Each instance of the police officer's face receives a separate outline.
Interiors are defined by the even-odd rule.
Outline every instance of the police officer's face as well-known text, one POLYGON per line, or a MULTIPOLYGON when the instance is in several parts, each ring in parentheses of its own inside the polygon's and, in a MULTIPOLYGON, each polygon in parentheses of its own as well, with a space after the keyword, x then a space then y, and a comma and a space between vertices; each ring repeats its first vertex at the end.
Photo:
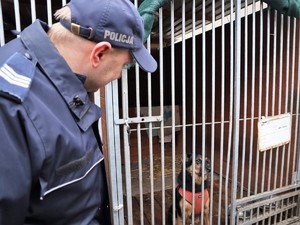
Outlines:
POLYGON ((99 88, 103 87, 110 82, 121 77, 121 73, 124 66, 132 62, 132 57, 129 50, 120 49, 114 48, 110 48, 103 51, 98 54, 99 60, 91 70, 91 71, 87 78, 85 86, 88 91, 91 92, 97 91, 99 88))

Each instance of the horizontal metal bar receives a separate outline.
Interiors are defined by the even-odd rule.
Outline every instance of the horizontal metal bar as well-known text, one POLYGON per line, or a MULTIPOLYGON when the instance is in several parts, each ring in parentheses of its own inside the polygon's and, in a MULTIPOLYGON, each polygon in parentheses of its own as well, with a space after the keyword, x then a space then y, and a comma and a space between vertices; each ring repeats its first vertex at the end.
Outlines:
POLYGON ((286 225, 291 224, 289 225, 296 224, 298 223, 295 223, 300 221, 300 218, 296 216, 292 217, 294 218, 290 218, 282 222, 276 224, 279 225, 286 225))
POLYGON ((237 202, 237 206, 246 204, 250 202, 256 201, 261 198, 261 199, 264 198, 274 195, 278 194, 295 189, 296 189, 300 187, 300 184, 292 184, 294 185, 290 185, 283 188, 273 190, 270 192, 265 192, 258 194, 243 198, 244 199, 238 199, 237 202))
POLYGON ((275 209, 277 210, 270 213, 267 213, 263 215, 257 216, 257 217, 247 221, 240 223, 238 224, 243 225, 251 225, 263 220, 270 218, 285 211, 287 211, 298 206, 297 205, 295 202, 294 204, 292 204, 284 208, 280 209, 275 209))
POLYGON ((300 194, 300 191, 294 191, 296 192, 291 192, 283 195, 279 195, 275 197, 268 199, 263 200, 265 199, 258 200, 258 201, 248 205, 238 207, 238 212, 246 211, 249 210, 260 207, 266 205, 267 205, 271 203, 277 202, 281 200, 296 196, 300 194))
POLYGON ((149 117, 139 117, 123 119, 119 119, 115 121, 116 126, 117 125, 134 124, 145 123, 156 122, 160 122, 164 119, 163 118, 162 116, 153 116, 149 117))
MULTIPOLYGON (((115 124, 118 125, 122 125, 126 124, 126 120, 128 124, 134 124, 154 122, 161 122, 163 118, 163 116, 152 116, 150 117, 139 117, 124 119, 120 119, 116 120, 115 124)), ((217 125, 223 123, 220 121, 216 121, 213 123, 209 122, 205 122, 205 125, 217 125)), ((174 127, 191 127, 194 125, 192 124, 188 124, 184 125, 177 125, 174 127)), ((252 119, 257 120, 260 118, 256 117, 252 117, 254 118, 247 118, 244 120, 249 121, 252 119)), ((204 124, 202 123, 195 123, 196 126, 201 126, 204 124)), ((222 122, 225 124, 227 124, 231 121, 225 120, 222 122)), ((291 116, 296 116, 295 112, 294 114, 291 114, 291 116)), ((166 128, 172 127, 173 126, 166 127, 168 126, 163 127, 166 128)), ((238 121, 242 121, 245 119, 241 119, 238 121)))

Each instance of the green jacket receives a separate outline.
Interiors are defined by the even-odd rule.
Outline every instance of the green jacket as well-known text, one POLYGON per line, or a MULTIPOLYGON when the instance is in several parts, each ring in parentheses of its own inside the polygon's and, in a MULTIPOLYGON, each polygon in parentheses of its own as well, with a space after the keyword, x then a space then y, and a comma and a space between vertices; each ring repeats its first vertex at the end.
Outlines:
POLYGON ((299 18, 300 18, 300 0, 262 0, 266 3, 269 4, 270 7, 277 10, 278 12, 288 16, 299 18))
POLYGON ((167 3, 171 1, 172 0, 144 0, 138 8, 138 11, 143 18, 144 22, 144 26, 145 32, 144 41, 145 43, 147 39, 151 32, 154 21, 155 14, 158 10, 161 7, 167 3))

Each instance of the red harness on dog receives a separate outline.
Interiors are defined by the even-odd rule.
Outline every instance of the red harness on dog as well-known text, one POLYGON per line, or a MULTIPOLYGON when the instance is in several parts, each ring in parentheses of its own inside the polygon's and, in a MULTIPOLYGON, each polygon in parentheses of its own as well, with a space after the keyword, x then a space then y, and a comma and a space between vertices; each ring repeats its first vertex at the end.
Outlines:
MULTIPOLYGON (((197 192, 199 193, 195 193, 194 196, 195 201, 194 203, 195 209, 194 209, 195 214, 199 214, 201 213, 202 205, 202 192, 197 192)), ((185 200, 188 201, 192 206, 193 193, 189 191, 186 190, 185 195, 186 193, 185 200)), ((204 203, 206 203, 209 197, 209 193, 207 189, 204 189, 204 203)), ((183 189, 181 186, 178 190, 178 191, 182 197, 183 195, 183 189)))

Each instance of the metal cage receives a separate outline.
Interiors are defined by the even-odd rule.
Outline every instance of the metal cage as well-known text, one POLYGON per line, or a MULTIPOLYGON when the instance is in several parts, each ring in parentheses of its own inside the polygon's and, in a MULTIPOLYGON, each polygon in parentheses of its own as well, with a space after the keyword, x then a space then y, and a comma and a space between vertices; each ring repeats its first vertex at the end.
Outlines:
MULTIPOLYGON (((182 169, 184 178, 187 172, 187 154, 191 154, 193 164, 197 153, 202 155, 202 166, 206 165, 209 159, 211 170, 209 175, 202 173, 202 177, 208 176, 210 203, 208 213, 210 224, 218 225, 229 224, 299 224, 299 136, 300 66, 300 31, 299 20, 282 15, 261 1, 239 0, 183 0, 172 1, 158 10, 151 35, 145 43, 158 62, 159 68, 154 74, 146 74, 137 67, 122 71, 122 78, 107 85, 101 94, 105 97, 105 101, 100 102, 100 92, 95 93, 95 102, 100 105, 105 104, 105 122, 99 123, 105 138, 105 146, 107 153, 112 218, 113 224, 175 224, 177 176, 182 169)), ((14 36, 12 31, 19 31, 37 18, 45 19, 51 26, 53 11, 67 2, 2 0, 0 4, 0 40, 2 46, 14 36)), ((193 224, 204 224, 204 199, 200 217, 196 216, 193 209, 190 218, 193 224)), ((191 203, 184 201, 183 206, 196 204, 194 199, 191 203)), ((138 7, 141 1, 134 0, 134 4, 138 7)), ((185 194, 188 184, 184 183, 183 190, 185 194)), ((193 174, 196 166, 191 166, 193 174)), ((202 193, 205 188, 202 180, 202 193)), ((181 223, 187 224, 184 218, 181 223)))

